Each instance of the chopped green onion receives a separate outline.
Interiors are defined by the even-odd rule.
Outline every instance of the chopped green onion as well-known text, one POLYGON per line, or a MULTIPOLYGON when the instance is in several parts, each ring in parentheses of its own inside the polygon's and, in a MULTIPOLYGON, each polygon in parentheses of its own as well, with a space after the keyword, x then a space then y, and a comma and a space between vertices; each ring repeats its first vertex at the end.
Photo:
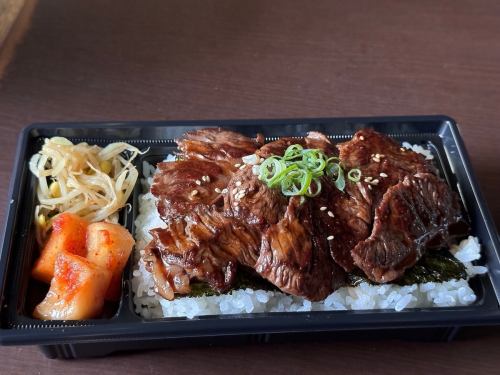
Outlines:
POLYGON ((360 169, 356 169, 358 168, 354 169, 351 169, 348 173, 347 175, 349 180, 353 182, 359 182, 361 177, 361 173, 360 169))
POLYGON ((261 164, 259 172, 260 172, 259 177, 262 181, 266 183, 270 188, 275 181, 282 170, 286 167, 283 161, 274 156, 273 157, 268 158, 261 164))
POLYGON ((283 157, 284 160, 290 160, 301 156, 302 154, 303 148, 302 146, 298 144, 294 144, 294 145, 289 146, 285 152, 284 156, 283 157))
POLYGON ((285 196, 304 195, 307 191, 311 183, 312 175, 310 171, 302 169, 297 169, 289 172, 281 181, 281 186, 282 192, 285 196))
MULTIPOLYGON (((332 178, 337 189, 344 191, 346 184, 344 171, 338 157, 327 157, 324 152, 318 149, 305 149, 299 144, 289 145, 282 157, 276 156, 272 156, 266 159, 259 167, 259 179, 263 181, 269 188, 280 186, 282 193, 286 196, 303 196, 314 197, 320 194, 322 189, 322 185, 321 178, 326 175, 332 178)), ((351 169, 347 174, 349 181, 358 182, 361 177, 361 171, 358 169, 351 169)))
POLYGON ((326 162, 329 163, 333 161, 334 162, 338 162, 340 161, 339 157, 331 157, 327 159, 326 162))
POLYGON ((322 187, 321 181, 319 179, 317 180, 313 180, 311 184, 309 186, 305 195, 309 197, 314 197, 320 194, 322 187), (313 185, 315 185, 315 189, 313 192, 313 185))
POLYGON ((326 173, 328 176, 335 177, 339 175, 339 171, 341 170, 341 167, 339 163, 330 163, 327 165, 326 172, 326 173))
POLYGON ((305 150, 304 154, 303 152, 302 162, 306 168, 307 168, 313 173, 322 172, 326 165, 326 162, 324 156, 320 150, 305 150))
POLYGON ((272 178, 272 181, 269 182, 268 186, 271 187, 277 186, 283 179, 284 178, 291 172, 298 169, 298 166, 295 164, 293 164, 288 166, 279 173, 272 178))
POLYGON ((339 168, 338 173, 337 179, 334 182, 337 189, 343 192, 345 188, 345 182, 344 173, 342 168, 339 168))

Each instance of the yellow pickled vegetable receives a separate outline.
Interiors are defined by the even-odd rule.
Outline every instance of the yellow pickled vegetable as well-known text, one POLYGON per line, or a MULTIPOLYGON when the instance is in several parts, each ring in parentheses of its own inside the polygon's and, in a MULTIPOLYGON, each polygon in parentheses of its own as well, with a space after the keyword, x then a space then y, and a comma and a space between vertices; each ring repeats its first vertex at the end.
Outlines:
POLYGON ((61 190, 58 182, 54 181, 49 186, 49 190, 52 198, 59 198, 61 195, 61 190))
POLYGON ((104 160, 99 163, 99 166, 102 172, 109 175, 112 169, 112 163, 108 160, 104 160))

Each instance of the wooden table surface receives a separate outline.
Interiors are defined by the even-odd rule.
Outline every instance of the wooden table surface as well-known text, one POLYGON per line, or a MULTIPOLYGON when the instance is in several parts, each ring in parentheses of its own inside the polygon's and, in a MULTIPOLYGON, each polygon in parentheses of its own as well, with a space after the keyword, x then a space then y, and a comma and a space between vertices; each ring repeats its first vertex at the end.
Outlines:
MULTIPOLYGON (((10 37, 0 52, 0 207, 5 207, 17 136, 22 127, 33 122, 54 121, 260 118, 444 114, 452 116, 458 121, 477 176, 496 224, 500 226, 499 169, 500 119, 500 1, 434 1, 247 1, 106 1, 30 0, 10 37)), ((138 353, 81 361, 48 361, 33 347, 0 347, 0 373, 7 373, 154 373, 281 373, 326 372, 402 373, 440 372, 499 373, 500 330, 495 329, 473 329, 456 342, 447 344, 393 341, 318 342, 232 347, 182 349, 138 353)), ((2 209, 0 219, 2 224, 6 212, 2 209)))

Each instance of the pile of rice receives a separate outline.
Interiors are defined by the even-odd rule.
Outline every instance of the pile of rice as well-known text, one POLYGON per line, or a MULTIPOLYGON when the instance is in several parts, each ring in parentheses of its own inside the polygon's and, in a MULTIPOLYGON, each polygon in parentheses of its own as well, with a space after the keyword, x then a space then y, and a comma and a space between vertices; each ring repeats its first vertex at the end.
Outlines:
MULTIPOLYGON (((146 178, 142 180, 145 193, 139 197, 139 214, 136 220, 136 245, 135 258, 136 266, 133 271, 132 286, 136 313, 147 319, 167 317, 186 317, 191 319, 196 316, 209 315, 272 312, 320 311, 343 310, 388 309, 400 311, 406 308, 442 307, 462 306, 472 304, 477 299, 467 280, 454 280, 438 283, 432 282, 402 286, 393 284, 373 285, 362 283, 355 287, 342 287, 334 292, 321 302, 311 302, 304 298, 288 295, 282 292, 246 289, 235 290, 223 295, 196 297, 177 297, 171 301, 165 300, 156 294, 153 278, 145 268, 140 256, 151 239, 150 229, 166 226, 159 216, 155 204, 155 198, 149 191, 155 167, 145 164, 143 169, 146 178)), ((480 258, 480 245, 477 238, 471 236, 450 249, 454 256, 465 265, 469 278, 487 272, 486 267, 473 265, 472 262, 480 258)), ((429 151, 417 145, 403 144, 403 146, 425 155, 429 159, 433 158, 429 151)), ((169 155, 165 161, 173 161, 173 157, 169 155)))

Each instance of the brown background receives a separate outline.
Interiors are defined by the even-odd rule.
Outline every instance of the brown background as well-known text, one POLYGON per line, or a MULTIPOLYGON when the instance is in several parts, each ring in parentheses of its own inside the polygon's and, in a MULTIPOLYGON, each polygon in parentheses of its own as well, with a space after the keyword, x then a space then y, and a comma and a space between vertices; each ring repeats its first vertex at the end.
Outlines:
MULTIPOLYGON (((500 225, 499 174, 500 110, 500 2, 496 1, 239 1, 82 1, 58 0, 34 2, 29 0, 22 16, 0 53, 0 205, 6 208, 7 190, 19 130, 28 123, 45 121, 199 119, 446 114, 458 121, 475 170, 496 224, 500 225)), ((367 373, 476 372, 499 373, 500 359, 497 354, 500 341, 499 330, 471 330, 458 342, 447 344, 383 341, 378 342, 298 343, 221 348, 199 348, 139 353, 94 360, 65 362, 47 360, 33 347, 0 348, 0 368, 2 373, 66 373, 79 370, 83 373, 191 373, 258 372, 297 373, 320 371, 359 371, 367 373)))

